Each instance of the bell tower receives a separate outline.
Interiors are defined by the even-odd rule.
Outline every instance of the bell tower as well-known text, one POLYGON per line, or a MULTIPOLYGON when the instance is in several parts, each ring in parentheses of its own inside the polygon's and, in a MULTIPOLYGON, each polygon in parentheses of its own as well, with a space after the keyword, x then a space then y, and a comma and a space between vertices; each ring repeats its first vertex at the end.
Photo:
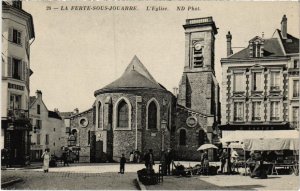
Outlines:
POLYGON ((182 78, 180 82, 179 87, 178 104, 202 113, 205 114, 216 114, 217 110, 216 105, 218 104, 217 97, 218 85, 215 76, 215 72, 214 68, 215 64, 214 60, 215 54, 215 36, 217 33, 217 29, 212 17, 206 17, 204 18, 187 19, 185 25, 182 26, 185 30, 185 62, 183 74, 182 78))

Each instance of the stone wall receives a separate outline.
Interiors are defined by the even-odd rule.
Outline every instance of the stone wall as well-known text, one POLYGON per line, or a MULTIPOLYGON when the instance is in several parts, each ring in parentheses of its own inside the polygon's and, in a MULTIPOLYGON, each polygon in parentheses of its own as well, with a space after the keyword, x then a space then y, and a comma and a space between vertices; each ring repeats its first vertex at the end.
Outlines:
POLYGON ((85 111, 76 115, 70 118, 72 119, 70 121, 71 133, 73 129, 76 129, 77 131, 77 145, 80 146, 79 157, 79 162, 90 162, 90 144, 88 136, 89 135, 88 131, 92 132, 96 130, 95 129, 93 122, 93 110, 91 109, 86 111, 85 111), (80 120, 84 118, 87 119, 88 123, 86 127, 85 127, 80 124, 80 120))
MULTIPOLYGON (((112 150, 113 159, 118 161, 122 153, 124 153, 126 158, 129 158, 129 153, 136 149, 136 127, 137 129, 137 148, 141 153, 142 155, 147 152, 149 148, 153 149, 157 161, 160 156, 160 152, 162 148, 162 134, 160 128, 160 123, 162 119, 168 121, 168 109, 173 105, 171 101, 172 97, 172 93, 165 91, 150 91, 140 90, 142 91, 137 91, 114 93, 107 93, 101 94, 97 96, 97 103, 99 100, 103 104, 106 100, 110 99, 111 100, 109 104, 114 108, 116 103, 119 99, 123 97, 129 100, 131 107, 131 129, 121 130, 115 127, 115 123, 114 119, 111 120, 112 124, 107 123, 103 124, 105 125, 104 129, 99 128, 95 131, 105 131, 112 132, 112 139, 110 140, 106 139, 107 143, 107 150, 112 150), (154 98, 157 102, 160 109, 159 121, 156 129, 150 130, 147 129, 147 103, 154 98), (113 148, 108 148, 110 144, 113 148)), ((169 130, 166 130, 165 135, 165 150, 170 144, 170 135, 169 130)), ((102 116, 109 118, 109 116, 106 109, 104 109, 104 115, 102 116)), ((104 121, 111 121, 108 119, 104 119, 104 121)), ((171 125, 167 124, 171 127, 171 125)))
POLYGON ((178 108, 176 113, 176 117, 175 121, 176 125, 176 129, 174 135, 174 149, 177 161, 178 160, 192 160, 199 161, 200 159, 201 153, 197 150, 201 145, 198 143, 206 143, 208 142, 208 138, 206 134, 207 130, 207 119, 205 116, 197 114, 193 114, 187 110, 178 108), (186 145, 183 145, 185 146, 179 144, 180 134, 180 130, 182 129, 186 130, 186 145), (194 116, 197 120, 197 124, 193 127, 189 127, 186 122, 188 117, 191 117, 189 116, 194 116), (199 137, 199 131, 201 130, 205 131, 204 132, 204 137, 199 137), (202 139, 199 142, 199 138, 202 139))

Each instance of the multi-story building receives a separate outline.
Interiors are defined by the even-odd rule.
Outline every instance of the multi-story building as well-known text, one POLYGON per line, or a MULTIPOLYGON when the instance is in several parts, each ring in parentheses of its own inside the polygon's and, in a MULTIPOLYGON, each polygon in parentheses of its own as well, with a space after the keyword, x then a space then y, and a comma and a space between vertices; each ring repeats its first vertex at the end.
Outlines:
POLYGON ((28 106, 29 102, 29 94, 30 90, 29 83, 29 78, 32 73, 30 69, 30 46, 34 40, 35 36, 32 16, 22 9, 22 1, 3 1, 2 4, 2 96, 1 105, 2 109, 1 124, 1 149, 7 149, 10 165, 23 165, 29 159, 30 149, 30 138, 29 133, 31 129, 28 106))
POLYGON ((299 102, 299 39, 287 33, 287 17, 284 15, 281 22, 281 30, 276 29, 271 39, 257 36, 251 39, 247 47, 238 52, 233 54, 231 44, 232 36, 229 31, 226 36, 227 40, 227 58, 221 58, 222 72, 222 92, 221 96, 222 122, 221 130, 277 130, 298 128, 299 102))
POLYGON ((59 157, 62 153, 62 147, 66 145, 64 141, 64 136, 65 132, 64 123, 60 115, 59 114, 58 110, 52 111, 48 110, 42 98, 42 92, 39 90, 36 91, 36 96, 30 96, 30 103, 29 110, 31 123, 33 127, 33 131, 30 132, 31 138, 31 161, 41 160, 41 156, 43 152, 46 148, 50 149, 50 153, 59 157))

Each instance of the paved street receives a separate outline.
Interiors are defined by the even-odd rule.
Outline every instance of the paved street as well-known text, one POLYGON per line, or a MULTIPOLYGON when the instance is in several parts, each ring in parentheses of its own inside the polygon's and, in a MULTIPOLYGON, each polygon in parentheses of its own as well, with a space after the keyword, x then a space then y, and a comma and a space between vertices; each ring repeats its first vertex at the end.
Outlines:
POLYGON ((45 190, 49 189, 56 190, 88 190, 86 189, 93 190, 137 190, 137 186, 135 182, 136 173, 127 173, 123 175, 116 173, 79 173, 57 172, 51 172, 47 173, 38 172, 30 170, 19 170, 15 171, 8 171, 2 172, 2 176, 9 176, 14 175, 20 177, 25 181, 17 183, 5 189, 30 190, 45 190))
MULTIPOLYGON (((64 167, 50 168, 50 173, 43 173, 41 169, 29 169, 7 170, 2 171, 2 181, 7 177, 21 177, 24 181, 13 185, 5 189, 39 189, 43 190, 48 189, 73 189, 82 190, 87 189, 124 190, 134 190, 138 189, 137 185, 135 181, 136 177, 136 171, 145 167, 143 164, 126 164, 126 173, 123 175, 117 173, 119 170, 119 165, 115 163, 103 163, 101 164, 73 164, 69 167, 64 167)), ((298 190, 299 176, 291 175, 278 175, 271 176, 267 179, 252 179, 248 176, 234 175, 219 175, 215 176, 204 176, 182 177, 168 176, 164 178, 164 182, 157 185, 150 186, 146 186, 147 189, 152 190, 225 190, 278 190, 298 190)), ((193 166, 195 163, 181 162, 181 164, 193 166)), ((159 165, 155 165, 156 171, 159 165)))

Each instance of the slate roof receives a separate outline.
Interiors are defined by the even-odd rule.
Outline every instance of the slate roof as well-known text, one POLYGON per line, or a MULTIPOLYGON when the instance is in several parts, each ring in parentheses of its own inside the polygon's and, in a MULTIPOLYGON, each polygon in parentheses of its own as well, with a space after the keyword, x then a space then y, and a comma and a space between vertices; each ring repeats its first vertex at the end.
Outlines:
POLYGON ((151 75, 147 70, 144 65, 140 62, 136 56, 135 56, 131 62, 126 69, 122 76, 118 79, 103 88, 96 91, 94 92, 95 96, 99 94, 100 93, 109 92, 113 92, 127 90, 145 89, 156 90, 163 90, 167 91, 164 87, 157 83, 151 75), (132 66, 136 66, 137 67, 132 67, 132 66))
MULTIPOLYGON (((280 42, 281 41, 283 47, 286 54, 297 53, 299 53, 299 39, 289 34, 287 34, 287 39, 283 39, 281 34, 281 30, 277 29, 276 29, 275 33, 276 31, 281 39, 276 38, 264 39, 264 54, 262 58, 281 57, 285 56, 285 55, 281 47, 280 42)), ((247 59, 251 58, 249 55, 249 47, 245 48, 238 52, 228 57, 228 59, 247 59)))
POLYGON ((50 118, 54 118, 62 120, 61 116, 56 112, 52 111, 48 111, 48 117, 50 118))
POLYGON ((37 96, 30 96, 29 103, 30 106, 34 103, 37 98, 35 97, 37 96))
POLYGON ((288 54, 293 53, 299 53, 299 39, 289 34, 287 34, 287 39, 282 39, 281 30, 277 29, 277 33, 278 32, 283 45, 286 53, 288 54))
MULTIPOLYGON (((284 56, 284 54, 280 46, 279 41, 275 38, 271 38, 269 39, 264 39, 264 56, 261 58, 276 57, 280 57, 284 56)), ((234 54, 227 58, 232 59, 247 59, 251 58, 249 55, 250 50, 249 49, 249 45, 248 47, 234 54)))

